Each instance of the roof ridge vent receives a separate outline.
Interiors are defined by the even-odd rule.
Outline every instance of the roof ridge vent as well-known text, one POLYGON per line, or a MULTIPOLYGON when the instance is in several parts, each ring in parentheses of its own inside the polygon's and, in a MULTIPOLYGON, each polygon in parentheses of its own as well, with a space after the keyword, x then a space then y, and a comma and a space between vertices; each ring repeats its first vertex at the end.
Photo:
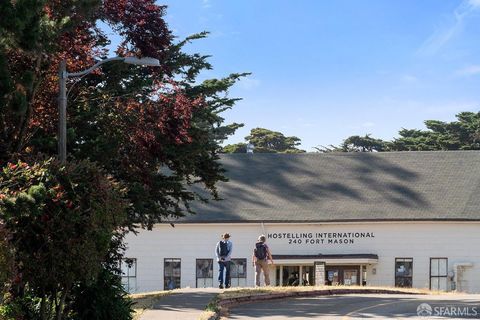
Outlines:
POLYGON ((246 147, 246 153, 249 154, 253 154, 254 152, 254 148, 255 148, 253 144, 252 143, 248 143, 246 147))

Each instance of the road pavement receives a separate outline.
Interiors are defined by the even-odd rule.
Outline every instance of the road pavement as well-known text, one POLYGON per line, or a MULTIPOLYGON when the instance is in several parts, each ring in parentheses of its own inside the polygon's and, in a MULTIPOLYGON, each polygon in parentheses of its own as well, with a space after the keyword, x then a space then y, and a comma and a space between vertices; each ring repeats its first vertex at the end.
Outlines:
POLYGON ((188 289, 183 289, 175 290, 172 294, 163 297, 154 305, 152 309, 146 311, 141 315, 140 320, 198 320, 202 315, 205 310, 205 308, 208 304, 221 290, 212 288, 200 289, 188 289))
POLYGON ((342 295, 294 298, 259 302, 255 303, 243 304, 230 308, 229 319, 241 320, 252 319, 277 320, 286 319, 290 320, 299 319, 339 319, 343 320, 352 319, 460 319, 480 319, 480 295, 449 294, 429 295, 407 295, 353 294, 351 295, 342 295))

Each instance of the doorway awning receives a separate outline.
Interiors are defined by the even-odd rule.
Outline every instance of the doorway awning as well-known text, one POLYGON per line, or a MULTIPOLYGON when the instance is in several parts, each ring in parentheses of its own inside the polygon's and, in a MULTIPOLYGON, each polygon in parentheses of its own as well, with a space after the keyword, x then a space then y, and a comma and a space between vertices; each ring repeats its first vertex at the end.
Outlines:
POLYGON ((341 265, 343 264, 348 265, 353 264, 357 265, 362 264, 374 264, 378 263, 378 255, 374 254, 329 254, 307 255, 284 255, 281 254, 277 255, 273 255, 273 257, 275 264, 289 265, 300 264, 312 264, 316 261, 320 261, 330 265, 335 264, 341 265))

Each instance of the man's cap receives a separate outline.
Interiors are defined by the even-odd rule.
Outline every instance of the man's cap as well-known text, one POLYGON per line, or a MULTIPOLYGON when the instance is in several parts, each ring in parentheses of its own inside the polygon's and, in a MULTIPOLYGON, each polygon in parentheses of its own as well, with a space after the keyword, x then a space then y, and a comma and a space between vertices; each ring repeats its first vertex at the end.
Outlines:
POLYGON ((258 237, 258 241, 260 241, 265 242, 266 240, 266 239, 265 235, 261 235, 258 237))

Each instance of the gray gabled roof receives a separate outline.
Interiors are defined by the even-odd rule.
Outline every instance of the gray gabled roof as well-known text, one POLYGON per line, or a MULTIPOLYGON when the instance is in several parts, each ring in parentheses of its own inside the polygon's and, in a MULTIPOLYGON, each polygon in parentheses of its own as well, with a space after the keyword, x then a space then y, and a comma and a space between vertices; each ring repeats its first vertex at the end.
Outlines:
POLYGON ((211 201, 207 204, 196 203, 193 207, 197 214, 187 216, 176 222, 317 222, 340 221, 423 220, 480 220, 480 151, 438 151, 430 152, 341 153, 321 154, 317 153, 301 154, 236 154, 222 155, 221 162, 230 181, 218 185, 221 201, 211 201))

